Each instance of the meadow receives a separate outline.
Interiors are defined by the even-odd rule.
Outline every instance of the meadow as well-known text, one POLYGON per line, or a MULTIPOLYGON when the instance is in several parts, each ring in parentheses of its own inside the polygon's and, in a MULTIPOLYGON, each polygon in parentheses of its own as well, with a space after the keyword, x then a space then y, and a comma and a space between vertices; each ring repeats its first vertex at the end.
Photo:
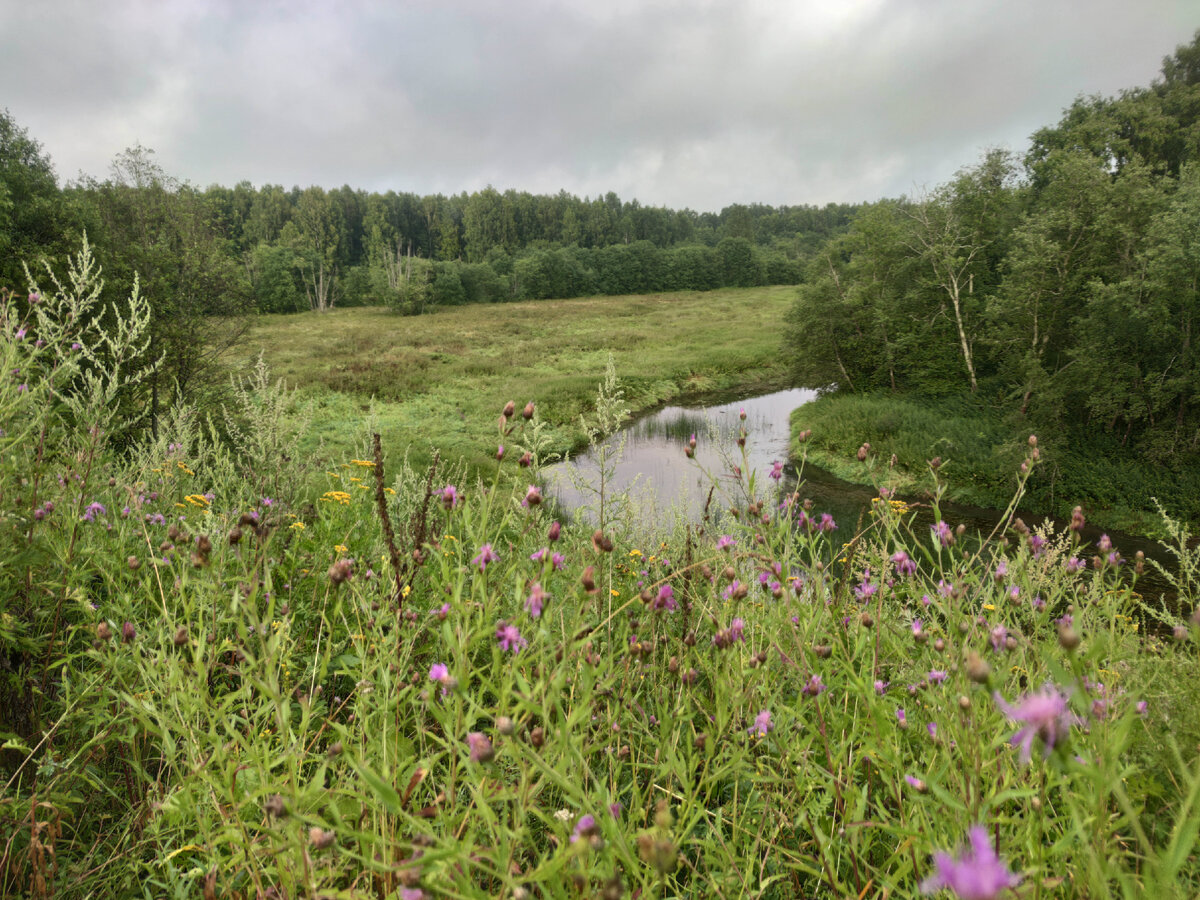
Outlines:
MULTIPOLYGON (((685 527, 585 529, 554 518, 536 485, 542 451, 603 431, 635 407, 681 393, 776 377, 771 292, 545 303, 442 312, 411 321, 368 310, 270 320, 255 332, 270 369, 250 346, 219 430, 183 407, 152 438, 119 455, 105 440, 122 427, 117 396, 144 376, 125 366, 144 340, 144 306, 135 298, 98 330, 86 260, 65 284, 22 307, 0 303, 0 382, 0 644, 8 661, 1 687, 0 896, 245 898, 732 897, 1193 897, 1200 888, 1200 689, 1196 684, 1200 556, 1173 522, 1179 612, 1144 603, 1136 588, 1147 561, 1012 518, 976 542, 936 512, 943 485, 931 469, 935 526, 914 528, 911 507, 883 491, 860 527, 834 519, 770 472, 708 472, 738 487, 741 501, 685 527), (292 394, 276 375, 308 386, 292 394), (617 380, 602 378, 611 351, 617 380)), ((1036 437, 1013 448, 1014 503, 1041 461, 1036 437)))
POLYGON ((779 322, 795 291, 787 286, 447 307, 416 318, 398 316, 382 308, 336 309, 324 315, 262 315, 237 349, 238 365, 249 371, 261 352, 274 375, 299 388, 299 398, 311 401, 311 421, 300 440, 302 454, 344 454, 356 448, 368 416, 382 435, 387 453, 410 454, 413 465, 427 465, 436 449, 444 459, 464 459, 474 471, 491 470, 496 397, 536 403, 541 412, 548 452, 563 454, 587 441, 578 421, 590 406, 611 354, 632 413, 679 398, 733 389, 750 391, 778 387, 787 381, 787 365, 780 351, 779 322))

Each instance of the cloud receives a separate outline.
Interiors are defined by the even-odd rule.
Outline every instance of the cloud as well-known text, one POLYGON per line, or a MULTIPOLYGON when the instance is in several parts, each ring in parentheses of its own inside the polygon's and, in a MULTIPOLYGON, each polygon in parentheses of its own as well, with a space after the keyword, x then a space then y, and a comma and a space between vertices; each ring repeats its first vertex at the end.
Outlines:
POLYGON ((964 3, 935 0, 680 2, 433 2, 132 2, 109 4, 48 1, 0 11, 0 74, 10 111, 53 156, 61 175, 105 175, 112 156, 136 142, 154 148, 166 171, 202 185, 241 181, 451 193, 485 186, 595 195, 611 190, 644 203, 709 210, 734 202, 811 203, 867 200, 937 183, 993 145, 1022 150, 1031 131, 1054 122, 1075 96, 1147 84, 1175 45, 1188 41, 1200 19, 1189 2, 1102 0, 1083 6, 1069 0, 964 3))

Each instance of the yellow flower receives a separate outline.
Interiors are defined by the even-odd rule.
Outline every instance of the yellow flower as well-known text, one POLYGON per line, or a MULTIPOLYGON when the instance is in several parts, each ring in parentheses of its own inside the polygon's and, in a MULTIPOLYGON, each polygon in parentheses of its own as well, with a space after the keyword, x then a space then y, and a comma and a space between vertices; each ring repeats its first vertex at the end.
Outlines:
POLYGON ((291 524, 290 528, 296 530, 304 530, 306 527, 305 523, 301 521, 297 521, 291 524))
POLYGON ((184 498, 186 502, 195 506, 200 506, 207 507, 210 501, 203 495, 197 494, 188 495, 184 498))
POLYGON ((635 549, 630 550, 628 555, 631 557, 641 557, 643 556, 642 552, 638 549, 634 548, 635 549))
POLYGON ((994 611, 995 609, 994 604, 987 603, 983 604, 983 609, 989 611, 994 611))
POLYGON ((351 462, 355 465, 368 468, 373 468, 375 465, 374 461, 366 460, 352 459, 351 462))
POLYGON ((393 495, 397 494, 395 490, 389 487, 384 487, 384 491, 389 494, 393 495))
POLYGON ((343 553, 348 552, 348 548, 342 544, 337 544, 334 548, 336 552, 343 553))
POLYGON ((411 586, 406 584, 403 588, 401 594, 402 592, 402 597, 406 598, 410 595, 411 591, 411 586))
POLYGON ((326 491, 320 499, 329 502, 339 503, 343 505, 348 505, 350 501, 350 496, 346 491, 326 491))
POLYGON ((610 592, 613 597, 618 597, 620 596, 620 592, 615 589, 611 589, 610 592))

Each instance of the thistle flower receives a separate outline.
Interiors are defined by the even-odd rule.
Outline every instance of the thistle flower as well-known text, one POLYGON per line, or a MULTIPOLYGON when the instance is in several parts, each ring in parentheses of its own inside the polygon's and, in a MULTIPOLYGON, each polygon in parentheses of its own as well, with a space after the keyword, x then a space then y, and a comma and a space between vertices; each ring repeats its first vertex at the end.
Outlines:
POLYGON ((525 497, 522 502, 522 506, 527 507, 533 507, 541 504, 542 498, 539 488, 535 485, 528 485, 527 492, 525 497))
POLYGON ((979 824, 969 830, 969 848, 963 848, 957 860, 941 850, 934 854, 935 873, 922 883, 921 890, 925 893, 932 893, 947 887, 963 900, 995 900, 1004 892, 1017 886, 1020 882, 1020 877, 1009 871, 1006 865, 996 854, 986 829, 979 824))
POLYGON ((783 474, 783 463, 780 461, 773 461, 771 470, 769 474, 770 478, 776 481, 781 481, 783 474))
POLYGON ((502 622, 497 625, 496 638, 502 650, 518 653, 529 644, 527 640, 522 637, 517 627, 513 625, 502 622))
POLYGON ((762 710, 756 717, 752 726, 749 727, 748 731, 752 736, 765 737, 767 733, 773 730, 774 726, 772 720, 770 710, 762 710))
POLYGON ((816 527, 818 531, 824 532, 828 532, 833 530, 837 530, 838 526, 830 513, 822 513, 819 522, 816 527))
POLYGON ((530 594, 525 603, 526 609, 533 618, 537 618, 541 616, 546 600, 548 596, 543 589, 540 583, 535 582, 531 587, 530 594))
POLYGON ((651 603, 650 608, 655 611, 662 611, 673 612, 678 609, 678 604, 674 597, 673 587, 669 584, 663 584, 659 589, 657 594, 651 603))
POLYGON ((550 524, 547 537, 549 542, 553 543, 559 540, 561 532, 561 524, 556 520, 550 524))
POLYGON ((1010 719, 1025 724, 1012 736, 1011 743, 1021 747, 1021 761, 1029 763, 1034 737, 1040 737, 1044 745, 1044 756, 1048 757, 1056 745, 1068 736, 1071 726, 1079 720, 1069 709, 1066 695, 1056 687, 1049 684, 1038 693, 1026 695, 1014 706, 1008 704, 997 690, 993 695, 995 702, 1010 719))
POLYGON ((476 763, 486 763, 494 757, 494 750, 490 741, 482 732, 470 732, 467 737, 470 761, 476 763))
POLYGON ((570 843, 574 844, 581 839, 589 839, 598 834, 599 829, 593 816, 589 814, 581 817, 577 822, 570 838, 570 843))
POLYGON ((459 504, 460 500, 456 487, 453 485, 447 485, 443 488, 441 496, 444 508, 448 510, 454 509, 459 504))
POLYGON ((902 576, 910 576, 915 574, 917 569, 916 562, 910 558, 906 552, 902 550, 894 554, 891 559, 896 574, 902 576))
POLYGON ((819 675, 815 674, 810 676, 809 680, 801 692, 804 696, 815 697, 824 692, 828 689, 819 675))
POLYGON ((931 526, 931 530, 943 547, 947 547, 954 542, 953 534, 947 523, 943 520, 939 520, 935 525, 931 526))
POLYGON ((730 535, 721 535, 715 547, 719 550, 724 550, 732 548, 736 545, 736 540, 730 535))
POLYGON ((489 563, 499 561, 500 557, 495 553, 490 543, 484 543, 481 547, 477 556, 472 559, 472 563, 478 566, 481 573, 484 572, 489 563))
POLYGON ((447 666, 442 663, 434 663, 429 670, 429 680, 444 684, 450 679, 450 674, 447 666))

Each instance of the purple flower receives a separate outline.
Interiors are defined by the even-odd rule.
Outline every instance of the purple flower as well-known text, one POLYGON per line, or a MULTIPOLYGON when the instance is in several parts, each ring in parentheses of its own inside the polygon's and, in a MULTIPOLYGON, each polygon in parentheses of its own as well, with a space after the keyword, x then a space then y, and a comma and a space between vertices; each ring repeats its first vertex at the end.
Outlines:
POLYGON ((85 510, 81 518, 82 521, 93 522, 95 521, 96 516, 104 516, 108 514, 105 506, 98 502, 92 502, 85 510))
POLYGON ((781 480, 783 473, 783 463, 780 461, 773 461, 771 473, 769 473, 769 477, 777 481, 781 480))
POLYGON ((941 685, 948 676, 948 672, 943 670, 931 670, 927 675, 928 683, 941 685))
POLYGON ((570 839, 570 843, 576 843, 578 840, 590 838, 598 833, 599 829, 593 816, 589 814, 581 817, 576 824, 570 839))
POLYGON ((542 563, 549 557, 549 549, 544 547, 529 555, 530 560, 537 563, 542 563))
POLYGON ((529 644, 521 635, 517 627, 513 625, 502 622, 497 625, 496 638, 502 650, 518 653, 523 648, 529 644))
POLYGON ((1021 761, 1027 763, 1030 759, 1034 737, 1040 737, 1044 745, 1044 755, 1048 757, 1055 745, 1068 736, 1071 726, 1077 722, 1077 717, 1070 711, 1066 695, 1056 687, 1047 684, 1040 692, 1026 695, 1016 706, 1009 705, 997 691, 993 695, 997 704, 1010 719, 1025 724, 1012 737, 1011 744, 1021 746, 1021 761))
POLYGON ((896 573, 901 576, 910 576, 915 574, 917 569, 916 562, 910 558, 906 552, 902 550, 894 554, 891 559, 896 573))
POLYGON ((837 530, 838 526, 830 513, 821 513, 820 520, 817 529, 822 532, 837 530))
POLYGON ((450 674, 447 666, 442 663, 434 663, 429 670, 429 680, 445 684, 450 678, 450 674))
POLYGON ((490 761, 494 755, 494 750, 488 737, 480 732, 470 732, 467 737, 470 761, 476 763, 484 763, 490 761))
POLYGON ((731 622, 730 629, 730 634, 733 641, 743 641, 744 637, 745 621, 741 618, 736 618, 731 622))
POLYGON ((522 501, 522 507, 532 507, 541 504, 542 498, 539 488, 535 485, 528 485, 526 496, 522 501))
POLYGON ((558 571, 562 569, 565 562, 565 557, 560 553, 552 553, 551 563, 552 562, 552 571, 558 571))
POLYGON ((722 535, 718 540, 716 546, 718 550, 724 550, 735 546, 736 542, 732 536, 728 535, 722 535))
POLYGON ((453 509, 459 504, 460 500, 456 487, 453 485, 446 485, 442 491, 442 503, 445 509, 449 510, 453 509))
POLYGON ((855 595, 860 600, 869 600, 878 590, 878 586, 867 579, 855 587, 855 595))
POLYGON ((880 680, 876 680, 874 683, 874 689, 878 695, 883 695, 887 690, 890 683, 880 680))
POLYGON ((933 722, 929 722, 926 727, 930 737, 936 740, 937 734, 937 723, 933 722))
POLYGON ((1045 546, 1046 542, 1045 538, 1037 534, 1031 534, 1029 537, 1029 542, 1034 558, 1040 558, 1045 551, 1045 546))
POLYGON ((1111 551, 1113 546, 1111 540, 1107 534, 1102 534, 1097 544, 1097 548, 1100 552, 1105 553, 1111 551))
POLYGON ((262 497, 260 502, 263 507, 271 507, 273 504, 273 499, 269 497, 262 497))
POLYGON ((813 674, 801 692, 804 696, 814 697, 828 690, 827 686, 823 682, 819 675, 813 674))
POLYGON ((907 728, 907 723, 906 714, 904 708, 897 708, 896 715, 898 722, 901 728, 907 728))
POLYGON ((990 642, 995 652, 999 652, 1004 649, 1008 633, 1004 625, 1001 624, 994 627, 990 633, 990 642))
POLYGON ((766 710, 762 710, 756 717, 753 724, 748 730, 751 735, 761 737, 765 737, 774 727, 772 720, 770 711, 766 710))
POLYGON ((1004 892, 1020 884, 1020 877, 1009 871, 1006 865, 996 854, 986 829, 979 824, 969 830, 970 847, 962 849, 957 859, 951 857, 948 853, 940 851, 934 854, 935 873, 922 883, 921 890, 925 893, 932 893, 944 888, 950 889, 962 900, 995 900, 1004 892))
POLYGON ((525 603, 526 609, 533 618, 537 618, 541 616, 547 596, 540 584, 535 582, 532 586, 530 594, 525 603))
POLYGON ((998 582, 1007 576, 1007 567, 1006 560, 1001 559, 994 569, 994 579, 998 582))
POLYGON ((947 547, 952 543, 953 539, 952 531, 948 525, 944 520, 940 520, 930 528, 943 547, 947 547))
POLYGON ((657 594, 651 603, 651 609, 657 611, 664 611, 673 612, 678 609, 678 604, 674 597, 673 587, 669 584, 663 584, 659 589, 657 594))
POLYGON ((481 547, 477 556, 472 559, 472 563, 478 565, 481 573, 484 572, 489 563, 499 561, 500 557, 494 552, 491 543, 484 543, 481 547))
POLYGON ((944 579, 939 579, 937 586, 939 594, 946 597, 952 596, 953 588, 953 583, 948 582, 944 579))
POLYGON ((1084 560, 1082 560, 1077 557, 1072 556, 1065 562, 1065 567, 1068 574, 1074 574, 1085 568, 1086 564, 1084 560))

